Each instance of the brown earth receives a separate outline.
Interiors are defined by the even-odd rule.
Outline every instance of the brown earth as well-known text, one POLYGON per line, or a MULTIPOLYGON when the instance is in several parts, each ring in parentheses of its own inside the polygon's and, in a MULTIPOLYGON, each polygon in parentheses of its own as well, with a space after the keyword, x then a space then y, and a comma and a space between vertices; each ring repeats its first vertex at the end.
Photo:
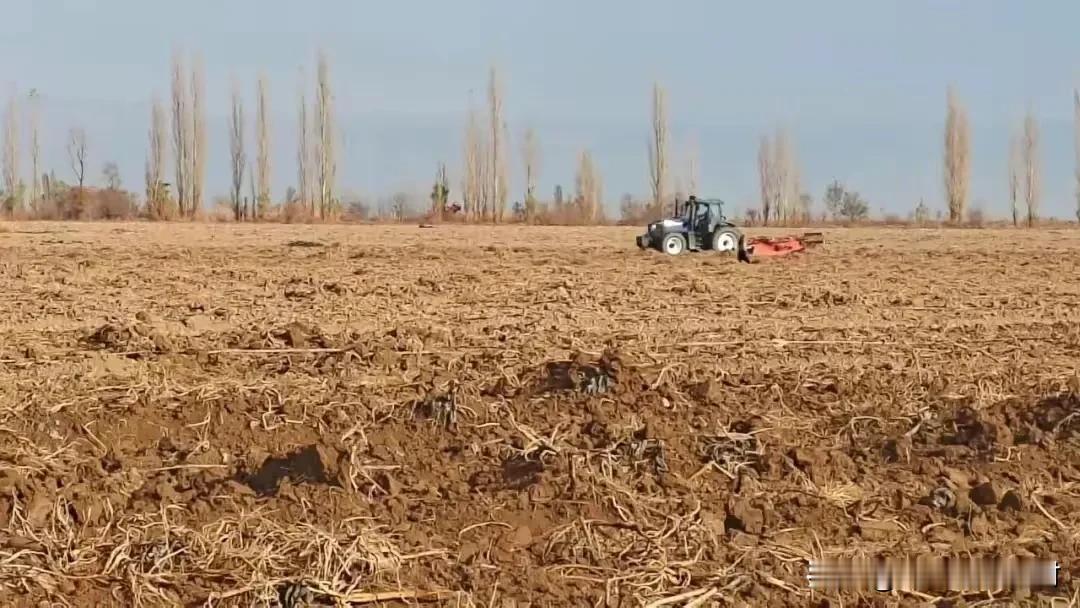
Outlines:
POLYGON ((66 224, 5 224, 0 236, 0 604, 94 606, 422 605, 463 606, 775 606, 1012 605, 1077 605, 1080 594, 1080 378, 1080 231, 828 230, 825 244, 805 255, 748 265, 705 253, 672 258, 633 248, 634 229, 66 224), (1060 560, 1060 585, 1021 598, 972 594, 812 592, 806 580, 808 558, 871 555, 1030 555, 1060 560))

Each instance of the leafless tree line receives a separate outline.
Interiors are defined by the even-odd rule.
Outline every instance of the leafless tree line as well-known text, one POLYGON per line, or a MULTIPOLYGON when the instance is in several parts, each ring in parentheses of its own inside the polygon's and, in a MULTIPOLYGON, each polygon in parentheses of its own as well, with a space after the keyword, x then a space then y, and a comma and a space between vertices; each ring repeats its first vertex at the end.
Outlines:
POLYGON ((79 197, 81 197, 85 188, 85 182, 87 159, 87 137, 84 129, 80 127, 74 127, 69 132, 69 137, 67 145, 67 150, 70 164, 78 186, 79 197))
POLYGON ((268 81, 265 74, 260 74, 257 85, 256 130, 256 178, 257 186, 253 198, 255 209, 255 219, 265 219, 269 211, 271 199, 271 189, 270 130, 268 81))
MULTIPOLYGON (((314 116, 310 113, 303 77, 298 98, 298 123, 297 156, 298 185, 297 200, 288 202, 296 205, 312 219, 332 220, 340 211, 340 203, 336 195, 337 147, 337 135, 333 109, 333 97, 329 77, 329 64, 325 53, 320 52, 317 60, 314 116)), ((269 179, 269 165, 266 173, 261 174, 260 183, 266 185, 269 179)), ((262 153, 268 156, 268 148, 262 153)))
POLYGON ((173 211, 170 207, 165 179, 165 168, 168 161, 167 154, 167 147, 168 143, 166 111, 159 97, 155 95, 152 101, 149 134, 149 149, 145 166, 146 199, 147 213, 153 219, 167 219, 173 215, 173 211))
MULTIPOLYGON (((73 127, 69 130, 65 146, 70 166, 78 188, 70 188, 58 181, 51 171, 47 176, 41 168, 41 140, 40 135, 41 97, 35 88, 25 94, 25 102, 17 90, 12 90, 5 101, 0 119, 0 210, 8 215, 33 218, 56 217, 70 218, 93 217, 84 213, 84 190, 88 156, 87 133, 80 127, 73 127), (25 140, 29 157, 29 180, 25 180, 22 173, 23 133, 24 126, 28 134, 25 140), (56 194, 63 192, 64 201, 56 200, 56 194)), ((115 163, 106 163, 103 173, 108 187, 119 186, 119 173, 115 163)), ((118 210, 115 199, 106 201, 118 210)))
MULTIPOLYGON (((1039 207, 1041 192, 1041 163, 1039 154, 1040 138, 1039 127, 1030 108, 1018 133, 1014 133, 1010 139, 1008 184, 1011 218, 1014 226, 1018 226, 1023 219, 1028 226, 1032 226, 1039 220, 1039 207)), ((1077 162, 1080 169, 1080 110, 1077 111, 1077 162)), ((1078 172, 1078 204, 1077 214, 1080 219, 1080 172, 1078 172)))
MULTIPOLYGON (((686 143, 683 158, 685 174, 672 169, 671 162, 671 138, 668 122, 667 92, 659 83, 655 81, 652 88, 650 137, 647 148, 649 165, 649 184, 652 198, 644 214, 646 219, 653 220, 660 219, 665 213, 665 205, 668 201, 669 191, 673 186, 675 200, 698 194, 698 166, 699 161, 696 140, 690 137, 686 143)), ((624 204, 624 214, 634 206, 624 204)), ((631 211, 631 215, 638 215, 637 211, 631 211)))
POLYGON ((805 207, 806 199, 802 196, 801 185, 801 174, 790 134, 785 128, 778 128, 773 136, 763 136, 759 141, 758 162, 759 186, 761 201, 761 217, 764 224, 768 225, 770 221, 782 223, 796 221, 803 221, 808 218, 810 210, 805 207))
POLYGON ((42 170, 40 164, 40 96, 36 90, 31 90, 29 94, 29 121, 30 129, 31 183, 30 198, 31 212, 36 215, 39 211, 43 194, 41 182, 42 170))
POLYGON ((204 182, 207 157, 205 113, 205 77, 201 58, 196 58, 193 69, 188 74, 182 54, 174 51, 172 66, 172 88, 171 93, 173 158, 174 164, 174 182, 176 193, 176 212, 181 217, 190 218, 203 207, 204 182))
POLYGON ((666 189, 668 185, 668 128, 666 104, 666 92, 658 83, 654 83, 652 95, 652 128, 649 149, 650 184, 652 192, 652 207, 649 213, 652 219, 657 219, 663 215, 664 203, 666 199, 666 189))
POLYGON ((531 128, 527 128, 523 137, 523 155, 525 175, 525 194, 524 211, 526 223, 532 223, 536 218, 538 202, 537 191, 537 181, 540 169, 540 152, 539 143, 535 131, 531 128))
POLYGON ((1025 118, 1020 139, 1020 152, 1019 156, 1023 173, 1022 182, 1023 199, 1026 206, 1028 226, 1033 226, 1038 219, 1038 215, 1041 192, 1041 163, 1039 153, 1040 134, 1038 125, 1030 109, 1025 118))
POLYGON ((596 222, 600 217, 602 200, 602 186, 601 179, 590 152, 586 150, 579 155, 579 165, 576 180, 577 197, 576 202, 578 206, 580 220, 584 223, 591 224, 596 222))
POLYGON ((961 106, 954 89, 950 86, 947 93, 947 111, 945 133, 944 181, 950 222, 958 222, 965 218, 967 208, 967 201, 970 172, 970 132, 966 110, 961 106))
MULTIPOLYGON (((1010 137, 1008 161, 1008 193, 1012 223, 1017 226, 1023 221, 1030 227, 1038 223, 1041 197, 1040 129, 1033 112, 1029 106, 1020 128, 1010 137)), ((950 87, 947 99, 947 113, 945 133, 945 182, 950 221, 957 222, 963 219, 967 210, 967 193, 970 170, 970 136, 966 112, 960 105, 954 90, 950 87)), ((1076 216, 1080 221, 1080 92, 1074 91, 1074 120, 1077 188, 1076 193, 1076 216)))
MULTIPOLYGON (((798 166, 789 134, 783 130, 778 130, 773 137, 762 137, 758 148, 758 165, 760 197, 760 216, 765 224, 775 220, 781 222, 810 217, 809 196, 800 193, 798 166)), ((971 167, 971 134, 968 116, 954 88, 950 86, 947 91, 944 135, 943 180, 948 217, 951 223, 959 223, 973 214, 968 205, 971 167)), ((1010 138, 1008 193, 1013 224, 1018 226, 1023 220, 1029 227, 1038 223, 1041 191, 1040 130, 1033 113, 1029 109, 1018 132, 1010 138)), ((1080 221, 1080 90, 1074 92, 1074 118, 1076 165, 1076 216, 1080 221)), ((921 201, 915 216, 924 218, 928 212, 921 201)), ((650 162, 651 178, 656 185, 656 163, 650 162)), ((657 131, 654 110, 654 133, 657 131)))
MULTIPOLYGON (((190 217, 203 208, 207 159, 204 68, 198 57, 189 71, 180 52, 173 55, 170 109, 155 96, 151 108, 146 165, 146 212, 151 218, 190 217), (167 183, 166 167, 172 160, 173 183, 167 183), (169 194, 169 185, 175 187, 175 200, 169 194)), ((509 184, 510 137, 504 114, 503 84, 498 70, 493 66, 488 73, 486 115, 471 104, 466 122, 462 177, 463 213, 468 220, 497 223, 506 221, 509 184)), ((337 137, 328 62, 325 53, 318 53, 314 94, 310 98, 302 89, 298 101, 299 123, 297 159, 299 189, 293 202, 315 219, 331 219, 342 210, 336 193, 337 137)), ((232 212, 237 220, 267 218, 271 200, 270 126, 267 78, 260 73, 255 90, 255 147, 253 163, 246 143, 246 113, 239 87, 234 87, 229 125, 232 212), (243 197, 244 176, 249 179, 250 195, 243 197)), ((4 210, 11 213, 29 206, 34 213, 50 181, 44 178, 40 166, 39 99, 33 90, 24 109, 15 93, 5 103, 1 125, 0 168, 4 210), (31 180, 26 184, 20 177, 21 120, 28 124, 31 180)), ((781 128, 760 140, 758 159, 762 218, 765 223, 795 221, 808 215, 807 197, 801 193, 799 164, 790 132, 781 128)), ((697 147, 689 143, 680 162, 686 171, 672 177, 666 91, 656 82, 652 89, 652 122, 648 149, 651 217, 661 216, 673 180, 676 194, 697 194, 697 147)), ((1035 225, 1039 218, 1041 189, 1040 128, 1030 108, 1018 130, 1010 137, 1008 192, 1013 223, 1035 225)), ((968 115, 954 87, 947 88, 943 165, 943 182, 949 221, 960 222, 968 216, 971 164, 971 131, 968 115)), ((579 152, 574 207, 581 221, 594 222, 603 214, 602 177, 590 150, 579 152)), ((532 128, 524 130, 521 147, 524 175, 524 204, 513 208, 519 219, 533 222, 542 211, 537 189, 540 166, 540 141, 532 128)), ((80 198, 85 187, 88 152, 87 134, 81 127, 70 128, 66 148, 80 198)), ((445 164, 440 163, 432 196, 432 213, 440 217, 450 201, 445 164)), ((1080 90, 1074 91, 1076 215, 1080 221, 1080 90)))
MULTIPOLYGON (((191 217, 204 208, 203 196, 205 168, 207 159, 205 139, 204 78, 200 61, 189 77, 180 54, 174 54, 172 69, 171 130, 174 171, 175 201, 170 197, 164 177, 164 167, 166 163, 164 111, 156 99, 152 107, 149 148, 146 165, 147 211, 152 218, 191 217)), ((317 67, 317 82, 314 97, 315 112, 309 112, 307 94, 301 90, 298 100, 299 120, 297 161, 299 189, 294 200, 285 201, 306 216, 317 219, 332 219, 340 210, 335 188, 337 167, 336 154, 337 141, 333 110, 333 97, 329 77, 329 64, 325 54, 319 53, 317 67)), ((238 221, 267 219, 271 202, 271 148, 268 79, 260 73, 256 87, 254 168, 248 152, 245 105, 239 86, 234 83, 228 124, 231 183, 229 200, 233 217, 238 221), (243 191, 245 174, 248 178, 250 193, 246 198, 243 191)))
POLYGON ((251 169, 246 147, 244 103, 239 85, 234 82, 229 122, 231 183, 230 202, 234 219, 238 221, 267 219, 271 194, 270 189, 270 176, 268 86, 266 76, 260 73, 256 88, 256 150, 255 169, 251 169), (250 192, 248 198, 243 195, 245 171, 248 175, 250 192))
POLYGON ((321 52, 318 57, 316 99, 316 131, 318 135, 318 151, 316 163, 318 174, 319 219, 329 219, 338 212, 335 196, 336 166, 336 147, 335 126, 333 116, 333 99, 329 79, 329 65, 326 55, 321 52))
POLYGON ((479 124, 478 113, 474 105, 470 104, 466 123, 464 139, 464 163, 462 189, 463 207, 463 212, 468 221, 475 221, 484 216, 487 205, 485 182, 487 162, 487 146, 479 124))
POLYGON ((22 184, 19 177, 19 108, 16 95, 12 92, 5 106, 3 120, 3 153, 0 159, 0 172, 2 176, 5 195, 3 201, 4 211, 9 214, 17 212, 22 204, 22 184))
POLYGON ((464 143, 462 187, 463 211, 468 220, 497 223, 504 221, 509 188, 508 169, 508 128, 503 115, 503 85, 498 69, 492 65, 489 71, 487 91, 487 131, 485 135, 479 110, 471 102, 466 121, 464 143))
POLYGON ((247 219, 248 211, 246 202, 242 198, 243 179, 247 163, 245 148, 243 104, 238 84, 234 82, 231 101, 231 110, 229 120, 229 130, 231 182, 231 190, 230 197, 234 218, 237 222, 247 219))

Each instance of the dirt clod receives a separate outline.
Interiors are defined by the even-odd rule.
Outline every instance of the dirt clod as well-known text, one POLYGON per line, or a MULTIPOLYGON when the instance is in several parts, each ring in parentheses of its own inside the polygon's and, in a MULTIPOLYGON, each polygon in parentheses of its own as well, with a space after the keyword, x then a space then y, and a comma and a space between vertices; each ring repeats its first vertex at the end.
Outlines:
POLYGON ((988 482, 984 482, 970 489, 969 493, 969 497, 974 504, 981 506, 989 506, 996 505, 998 501, 997 493, 992 483, 988 482))
POLYGON ((26 506, 26 518, 29 525, 33 528, 39 528, 44 527, 52 515, 55 504, 53 499, 47 492, 37 492, 26 506))
POLYGON ((514 490, 521 490, 540 482, 544 467, 542 462, 518 456, 504 462, 502 469, 503 480, 508 488, 514 490))
POLYGON ((765 519, 763 511, 759 508, 752 506, 750 502, 745 500, 737 500, 728 508, 727 515, 725 522, 725 528, 730 531, 735 530, 757 535, 761 534, 764 530, 765 524, 765 519))
POLYGON ((1018 494, 1012 490, 1008 490, 1003 494, 997 508, 1003 511, 1019 511, 1023 509, 1023 504, 1018 494))
POLYGON ((272 495, 276 493, 282 480, 287 478, 291 483, 314 483, 327 484, 332 482, 328 471, 337 464, 331 462, 327 451, 315 445, 309 445, 282 457, 270 457, 253 474, 241 475, 241 480, 260 496, 272 495))

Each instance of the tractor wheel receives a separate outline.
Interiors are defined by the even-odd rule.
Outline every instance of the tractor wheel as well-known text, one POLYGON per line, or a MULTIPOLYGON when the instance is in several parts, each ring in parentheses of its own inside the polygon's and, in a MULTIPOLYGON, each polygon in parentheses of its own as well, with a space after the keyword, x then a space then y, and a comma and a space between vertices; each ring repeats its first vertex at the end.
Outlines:
POLYGON ((662 250, 669 255, 675 256, 680 254, 686 249, 686 242, 682 235, 678 234, 669 234, 662 240, 662 250))
POLYGON ((720 229, 714 232, 711 245, 713 250, 721 253, 736 252, 739 246, 739 235, 736 231, 729 229, 720 229))

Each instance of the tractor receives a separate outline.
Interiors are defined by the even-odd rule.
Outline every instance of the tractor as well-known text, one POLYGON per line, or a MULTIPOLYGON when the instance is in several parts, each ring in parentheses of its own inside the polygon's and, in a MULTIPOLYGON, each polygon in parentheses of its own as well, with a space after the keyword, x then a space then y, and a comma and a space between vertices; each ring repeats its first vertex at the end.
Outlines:
POLYGON ((691 195, 683 204, 682 214, 678 209, 678 201, 676 201, 676 215, 648 225, 646 233, 637 237, 636 242, 640 249, 654 248, 673 256, 688 251, 709 250, 724 253, 733 252, 737 254, 740 261, 749 262, 749 254, 743 233, 723 215, 723 201, 716 199, 699 199, 691 195))

